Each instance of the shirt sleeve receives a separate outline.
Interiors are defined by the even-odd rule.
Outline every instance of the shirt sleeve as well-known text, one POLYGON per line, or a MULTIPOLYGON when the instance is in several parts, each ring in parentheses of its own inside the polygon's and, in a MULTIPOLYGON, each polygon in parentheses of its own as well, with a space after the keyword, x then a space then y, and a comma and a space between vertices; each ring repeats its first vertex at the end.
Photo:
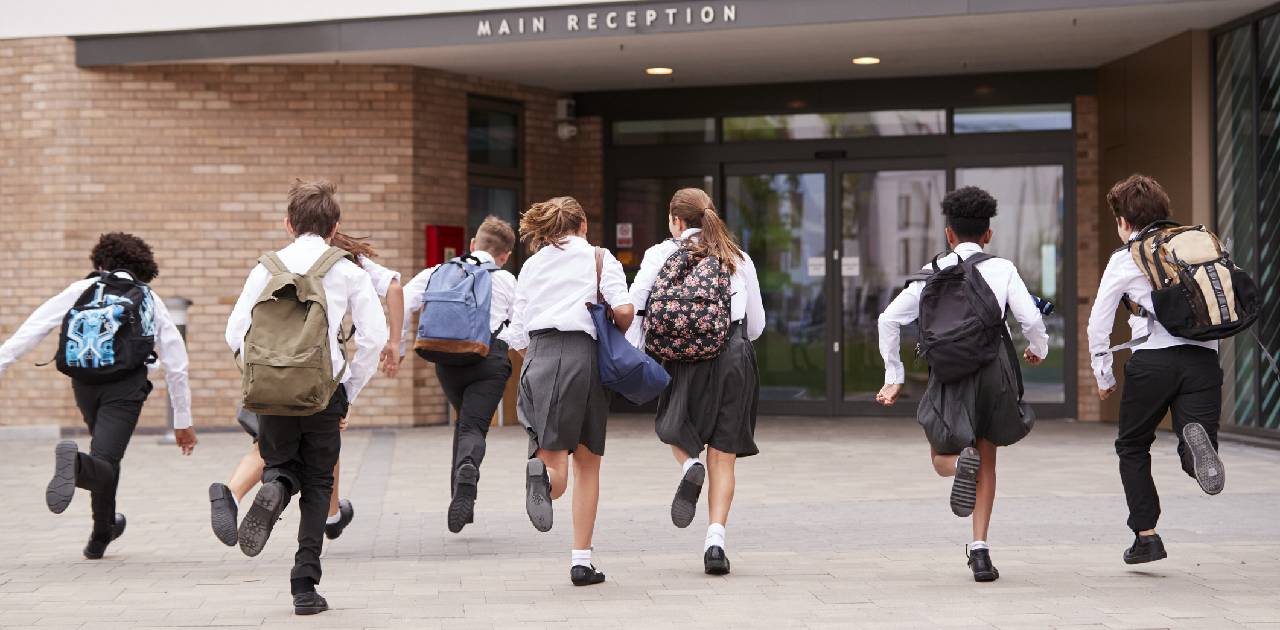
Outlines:
MULTIPOLYGON (((639 269, 629 291, 631 303, 636 306, 637 310, 644 309, 647 304, 647 300, 657 276, 671 251, 669 247, 664 247, 667 241, 651 247, 646 251, 639 269)), ((643 320, 638 311, 636 316, 626 334, 627 341, 637 348, 643 348, 644 343, 643 320)))
POLYGON ((1113 371, 1113 358, 1111 353, 1107 351, 1110 346, 1111 334, 1114 322, 1115 312, 1124 294, 1125 278, 1115 255, 1109 261, 1103 273, 1094 303, 1091 309, 1087 327, 1087 334, 1092 368, 1097 385, 1102 391, 1116 386, 1116 381, 1113 371))
POLYGON ((744 283, 747 292, 746 299, 746 322, 748 337, 752 342, 761 336, 766 326, 766 313, 763 306, 762 296, 757 273, 751 258, 744 253, 741 263, 740 272, 744 274, 744 283))
POLYGON ((403 357, 408 342, 415 334, 417 322, 411 314, 421 309, 426 288, 435 267, 424 270, 415 275, 404 287, 404 313, 402 331, 391 331, 391 334, 400 334, 400 353, 403 357))
POLYGON ((627 288, 624 269, 619 261, 606 248, 602 256, 602 270, 600 282, 600 291, 611 309, 633 304, 630 293, 627 288))
POLYGON ((270 279, 270 273, 260 263, 250 273, 241 294, 233 308, 228 320, 225 336, 225 341, 236 356, 240 355, 242 351, 245 337, 250 326, 252 309, 270 279))
POLYGON ((905 369, 901 360, 901 333, 900 328, 917 320, 919 316, 919 300, 924 282, 914 282, 909 285, 895 298, 878 318, 879 349, 885 366, 885 384, 902 384, 905 380, 905 369))
POLYGON ((22 356, 34 349, 49 333, 60 327, 67 313, 75 304, 77 299, 92 283, 91 279, 74 283, 36 309, 24 322, 12 336, 0 346, 0 374, 22 356))
POLYGON ((159 296, 152 293, 155 311, 155 321, 157 328, 156 353, 160 366, 164 369, 168 393, 174 412, 174 429, 188 429, 193 425, 188 369, 189 362, 185 343, 167 308, 159 296))
POLYGON ((1031 352, 1041 359, 1046 358, 1048 353, 1049 340, 1045 323, 1041 314, 1035 305, 1034 300, 1026 287, 1025 283, 1010 263, 1011 271, 1007 292, 1007 305, 1020 325, 1023 335, 1028 341, 1031 352))
POLYGON ((354 402, 376 371, 381 350, 387 343, 389 336, 387 321, 369 275, 365 273, 352 274, 348 284, 350 293, 350 312, 355 330, 356 353, 349 366, 351 377, 346 383, 348 402, 354 402))
POLYGON ((380 298, 385 298, 392 282, 399 280, 401 277, 399 273, 391 270, 384 266, 364 256, 357 257, 360 262, 360 266, 370 277, 375 291, 380 298))
POLYGON ((507 271, 500 271, 495 273, 493 287, 493 296, 494 306, 500 308, 501 321, 509 322, 498 335, 498 338, 506 343, 511 347, 512 343, 512 334, 511 323, 514 319, 514 299, 516 283, 516 277, 507 271))
POLYGON ((528 287, 527 280, 529 272, 528 264, 516 281, 515 296, 512 307, 511 325, 509 327, 510 334, 508 343, 511 348, 520 351, 526 349, 529 344, 525 321, 528 302, 528 287))

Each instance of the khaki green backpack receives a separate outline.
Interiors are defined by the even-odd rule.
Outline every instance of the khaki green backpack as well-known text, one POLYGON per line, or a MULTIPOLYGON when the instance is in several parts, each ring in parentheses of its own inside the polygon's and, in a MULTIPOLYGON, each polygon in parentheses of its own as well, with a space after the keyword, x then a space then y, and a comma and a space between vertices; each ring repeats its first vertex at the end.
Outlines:
POLYGON ((258 260, 272 275, 252 309, 250 326, 243 347, 242 388, 244 409, 263 415, 308 416, 326 409, 346 369, 345 339, 339 339, 345 362, 337 375, 333 374, 328 331, 327 301, 322 279, 332 266, 344 258, 352 259, 350 252, 331 246, 305 274, 290 273, 274 252, 265 254, 258 260))

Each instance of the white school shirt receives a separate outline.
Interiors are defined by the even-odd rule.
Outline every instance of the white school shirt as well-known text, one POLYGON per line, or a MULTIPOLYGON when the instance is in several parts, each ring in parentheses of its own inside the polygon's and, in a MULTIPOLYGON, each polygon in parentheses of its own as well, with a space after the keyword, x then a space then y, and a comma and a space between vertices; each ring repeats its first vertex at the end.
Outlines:
MULTIPOLYGON (((334 376, 342 369, 344 360, 338 339, 344 317, 349 310, 356 330, 355 335, 356 350, 341 380, 345 385, 348 401, 353 403, 376 371, 380 352, 389 338, 387 323, 370 275, 348 259, 338 261, 325 275, 322 282, 326 295, 330 350, 334 376)), ((270 279, 271 273, 259 263, 251 272, 228 320, 225 337, 228 345, 234 352, 241 353, 250 325, 252 308, 270 279)), ((304 274, 330 246, 318 235, 307 234, 299 237, 291 244, 276 253, 289 272, 304 274)))
MULTIPOLYGON (((513 318, 513 310, 517 281, 515 276, 506 270, 501 269, 491 273, 490 331, 494 331, 513 318)), ((426 288, 433 273, 440 265, 420 271, 404 288, 405 293, 403 327, 400 333, 400 354, 404 354, 407 341, 415 336, 418 322, 411 317, 413 312, 423 307, 426 288)), ((493 256, 486 251, 475 251, 470 254, 484 263, 495 263, 493 256)), ((498 335, 499 339, 511 345, 511 328, 507 325, 498 335)))
MULTIPOLYGON (((998 257, 977 264, 976 268, 990 287, 1003 314, 1008 309, 1019 323, 1033 354, 1042 359, 1047 356, 1049 340, 1043 319, 1023 281, 1012 262, 998 257)), ((902 384, 905 379, 905 370, 900 357, 900 327, 918 320, 920 297, 925 282, 913 282, 898 295, 878 318, 879 348, 886 367, 885 384, 902 384)), ((950 267, 958 263, 958 256, 965 258, 982 251, 982 246, 967 241, 956 246, 953 253, 938 259, 939 268, 950 267)), ((933 265, 924 265, 923 270, 931 270, 933 265)))
MULTIPOLYGON (((762 334, 766 324, 766 317, 754 262, 746 253, 740 250, 741 256, 730 279, 731 307, 731 321, 745 320, 748 338, 754 341, 762 334)), ((674 240, 665 240, 647 249, 630 291, 632 303, 642 310, 646 304, 653 285, 663 265, 681 246, 674 240)), ((637 317, 627 332, 627 340, 638 348, 644 348, 643 318, 637 317)), ((700 233, 702 228, 690 228, 681 233, 680 239, 688 239, 700 233)))
MULTIPOLYGON (((1117 383, 1113 371, 1113 358, 1111 353, 1105 351, 1111 346, 1110 337, 1114 322, 1114 313, 1125 295, 1149 312, 1154 312, 1150 284, 1137 265, 1126 247, 1112 254, 1104 271, 1090 315, 1087 330, 1092 369, 1099 389, 1104 390, 1114 387, 1117 383)), ((1217 350, 1218 341, 1195 341, 1174 336, 1157 321, 1130 314, 1128 320, 1132 340, 1151 333, 1146 341, 1133 347, 1133 351, 1165 348, 1180 345, 1192 345, 1217 350)), ((1130 242, 1137 236, 1136 232, 1129 237, 1130 242)))
MULTIPOLYGON (((561 246, 547 245, 525 261, 518 279, 511 327, 510 346, 519 351, 529 346, 528 332, 545 329, 554 329, 567 332, 581 331, 596 337, 595 326, 585 303, 595 303, 597 295, 594 246, 579 236, 564 237, 561 246)), ((600 290, 609 306, 615 308, 632 304, 622 266, 609 250, 603 250, 600 290)))
MULTIPOLYGON (((192 427, 191 400, 188 375, 188 357, 185 344, 162 299, 152 291, 156 329, 155 350, 159 364, 164 369, 168 392, 174 412, 174 428, 183 429, 192 427)), ((0 346, 0 374, 22 356, 33 349, 51 332, 60 328, 67 313, 73 307, 80 296, 96 282, 92 277, 72 284, 56 296, 47 301, 34 311, 9 340, 0 346)), ((125 272, 116 272, 114 276, 132 279, 131 275, 125 272)))
POLYGON ((369 275, 376 293, 381 298, 386 298, 390 286, 393 281, 397 281, 401 279, 400 273, 393 271, 365 256, 358 256, 359 266, 363 270, 369 275))

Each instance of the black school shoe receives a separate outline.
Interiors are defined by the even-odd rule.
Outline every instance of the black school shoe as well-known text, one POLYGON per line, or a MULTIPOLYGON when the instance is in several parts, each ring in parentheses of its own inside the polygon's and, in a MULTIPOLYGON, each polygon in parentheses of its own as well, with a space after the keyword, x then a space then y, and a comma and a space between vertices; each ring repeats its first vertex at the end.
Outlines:
POLYGON ((526 468, 526 511, 531 522, 538 531, 547 532, 552 528, 553 520, 553 509, 550 495, 551 488, 545 465, 540 459, 534 458, 528 461, 526 468))
POLYGON ((704 465, 700 462, 691 466, 684 474, 679 484, 671 505, 671 519, 674 525, 679 528, 684 528, 691 524, 696 514, 696 509, 705 478, 706 472, 704 465))
POLYGON ((1124 553, 1123 559, 1126 564, 1138 564, 1152 562, 1166 558, 1167 554, 1161 538, 1158 534, 1146 535, 1136 535, 1134 542, 1124 553))
POLYGON ((458 533, 474 519, 474 505, 477 495, 477 487, 479 475, 478 468, 469 461, 464 461, 455 471, 453 494, 447 513, 448 528, 451 533, 458 533))
POLYGON ((968 560, 968 565, 971 569, 974 577, 975 582, 993 582, 999 578, 999 572, 992 564, 990 557, 989 548, 967 550, 968 560))
POLYGON ((238 541, 238 508, 235 501, 234 496, 229 487, 221 483, 213 483, 209 488, 209 493, 211 516, 211 528, 219 541, 228 546, 235 546, 238 541))
POLYGON ((723 548, 719 546, 713 545, 704 552, 704 572, 709 575, 726 575, 730 573, 730 563, 723 548))
POLYGON ((594 566, 584 566, 576 565, 571 567, 570 575, 572 584, 576 586, 584 586, 598 584, 604 582, 606 578, 605 574, 596 570, 594 566))
POLYGON ((956 469, 950 499, 951 508, 954 514, 959 517, 967 517, 972 514, 976 500, 976 489, 978 472, 980 464, 980 455, 974 447, 966 447, 960 453, 956 463, 956 469))
POLYGON ((331 540, 338 538, 352 521, 354 517, 354 509, 352 503, 347 499, 339 499, 339 520, 335 523, 326 523, 325 528, 325 536, 331 540))
POLYGON ((1225 487, 1225 470, 1221 460, 1211 441, 1206 429, 1200 423, 1189 423, 1183 429, 1183 438, 1190 452, 1193 464, 1194 476, 1205 493, 1211 495, 1219 494, 1225 487))
POLYGON ((305 592, 293 595, 293 599, 294 611, 296 615, 315 615, 329 610, 329 607, 324 597, 314 591, 305 592))
POLYGON ((97 541, 91 537, 83 551, 84 558, 91 560, 97 560, 102 558, 109 543, 119 538, 124 532, 127 525, 127 521, 124 515, 117 512, 114 516, 114 523, 112 528, 111 539, 106 542, 97 541))
POLYGON ((76 486, 76 468, 78 453, 78 447, 76 443, 68 440, 59 442, 55 448, 55 470, 46 490, 46 501, 48 509, 56 515, 64 512, 72 500, 76 486))
POLYGON ((270 536, 274 526, 289 501, 289 496, 280 482, 273 481, 263 484, 257 494, 251 507, 239 528, 239 545, 244 554, 251 557, 258 555, 262 550, 270 536))

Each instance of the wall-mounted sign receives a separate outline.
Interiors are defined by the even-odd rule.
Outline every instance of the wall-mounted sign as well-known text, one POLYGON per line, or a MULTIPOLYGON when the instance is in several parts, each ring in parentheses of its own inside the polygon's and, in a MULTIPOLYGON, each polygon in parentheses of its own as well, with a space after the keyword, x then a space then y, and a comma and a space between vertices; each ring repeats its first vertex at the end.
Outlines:
POLYGON ((615 232, 616 248, 621 249, 628 249, 634 246, 633 231, 633 224, 629 222, 617 222, 615 232))
POLYGON ((823 256, 817 256, 807 258, 807 272, 810 277, 824 277, 826 272, 826 258, 823 256))
MULTIPOLYGON (((643 32, 670 29, 688 26, 704 26, 716 24, 731 24, 737 21, 737 6, 731 3, 677 6, 643 6, 629 9, 571 12, 562 16, 564 33, 585 33, 606 31, 622 31, 643 32)), ((478 18, 475 34, 477 38, 514 36, 547 33, 548 21, 545 15, 505 17, 486 16, 478 18)))
POLYGON ((860 276, 860 257, 856 256, 846 256, 841 259, 841 275, 844 277, 855 277, 860 276))

